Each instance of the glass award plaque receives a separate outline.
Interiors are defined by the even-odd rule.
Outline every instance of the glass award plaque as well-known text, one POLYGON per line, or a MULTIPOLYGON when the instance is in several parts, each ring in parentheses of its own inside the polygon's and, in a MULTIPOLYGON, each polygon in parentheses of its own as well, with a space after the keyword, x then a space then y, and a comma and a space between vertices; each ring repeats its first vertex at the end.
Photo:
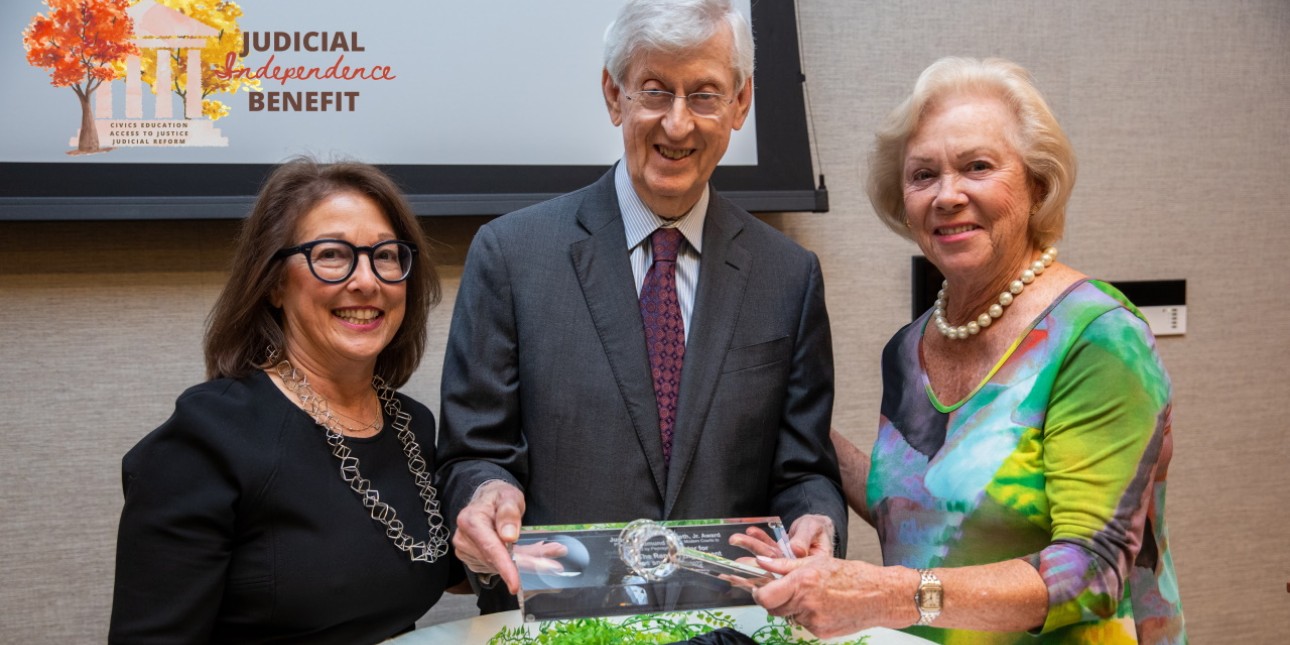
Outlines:
POLYGON ((717 608, 754 604, 748 588, 776 578, 772 573, 734 560, 752 555, 728 542, 731 536, 756 526, 777 541, 786 557, 791 557, 784 528, 778 517, 667 521, 639 520, 627 523, 524 527, 511 552, 521 578, 520 607, 525 622, 717 608))

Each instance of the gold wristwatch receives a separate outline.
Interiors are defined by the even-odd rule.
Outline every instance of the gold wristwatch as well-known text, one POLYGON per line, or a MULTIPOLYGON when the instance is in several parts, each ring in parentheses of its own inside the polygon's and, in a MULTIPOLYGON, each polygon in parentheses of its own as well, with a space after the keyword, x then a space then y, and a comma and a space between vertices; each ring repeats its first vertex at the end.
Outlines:
POLYGON ((914 624, 922 626, 931 625, 934 620, 939 617, 943 604, 943 585, 937 576, 929 569, 917 569, 920 576, 920 583, 914 597, 919 614, 919 620, 914 624))

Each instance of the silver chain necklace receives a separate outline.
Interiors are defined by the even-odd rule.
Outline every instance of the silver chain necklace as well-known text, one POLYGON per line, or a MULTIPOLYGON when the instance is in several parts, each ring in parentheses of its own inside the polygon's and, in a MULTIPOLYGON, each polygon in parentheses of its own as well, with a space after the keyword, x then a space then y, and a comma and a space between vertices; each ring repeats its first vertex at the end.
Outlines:
POLYGON ((391 426, 396 431, 422 499, 429 529, 429 540, 417 541, 405 532, 403 524, 397 517, 395 509, 380 499, 379 491, 359 471, 359 463, 335 426, 339 424, 326 399, 316 393, 303 375, 284 359, 276 364, 273 369, 287 387, 301 402, 302 407, 325 432, 325 436, 334 456, 340 461, 340 476, 359 497, 373 519, 385 526, 387 536, 398 549, 408 554, 411 560, 432 563, 447 554, 449 532, 439 510, 439 502, 418 443, 410 427, 411 416, 402 410, 401 402, 395 397, 395 391, 379 376, 373 376, 372 384, 387 414, 395 419, 391 426))

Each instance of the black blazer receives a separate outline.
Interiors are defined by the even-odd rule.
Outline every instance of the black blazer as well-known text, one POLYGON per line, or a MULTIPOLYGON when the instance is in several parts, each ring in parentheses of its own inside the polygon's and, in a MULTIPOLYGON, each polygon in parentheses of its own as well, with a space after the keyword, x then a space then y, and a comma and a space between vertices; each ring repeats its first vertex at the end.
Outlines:
MULTIPOLYGON (((192 387, 178 398, 173 416, 137 444, 123 459, 124 504, 117 543, 116 573, 109 641, 122 643, 287 642, 314 643, 376 643, 410 628, 462 573, 449 556, 431 564, 413 562, 394 546, 342 477, 322 431, 307 414, 291 403, 261 371, 240 380, 220 379, 192 387)), ((373 439, 346 439, 362 470, 415 539, 424 540, 428 532, 423 504, 388 416, 386 430, 373 439)), ((426 407, 399 394, 428 466, 434 465, 434 419, 426 407)))

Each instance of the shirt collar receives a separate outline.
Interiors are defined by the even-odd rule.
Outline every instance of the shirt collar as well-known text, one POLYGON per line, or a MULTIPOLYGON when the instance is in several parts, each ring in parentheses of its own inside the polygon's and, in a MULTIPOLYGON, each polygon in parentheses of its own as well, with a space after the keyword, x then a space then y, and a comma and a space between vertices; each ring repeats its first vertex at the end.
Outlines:
MULTIPOLYGON (((626 160, 620 160, 615 169, 615 186, 626 233, 627 247, 629 251, 636 248, 658 228, 670 222, 654 214, 644 203, 636 192, 628 174, 626 160)), ((701 254, 704 222, 710 198, 710 188, 705 185, 704 190, 698 201, 676 226, 696 253, 701 254)))

